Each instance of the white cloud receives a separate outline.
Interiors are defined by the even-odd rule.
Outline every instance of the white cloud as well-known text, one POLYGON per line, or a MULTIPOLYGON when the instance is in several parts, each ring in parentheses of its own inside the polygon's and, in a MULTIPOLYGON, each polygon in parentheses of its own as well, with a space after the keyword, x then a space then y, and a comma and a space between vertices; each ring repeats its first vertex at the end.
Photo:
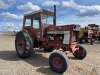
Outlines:
POLYGON ((0 17, 5 18, 16 19, 19 20, 17 19, 22 19, 23 17, 24 16, 12 14, 8 12, 4 12, 0 14, 0 17))
POLYGON ((67 11, 63 10, 65 11, 61 11, 57 12, 57 16, 58 15, 61 14, 59 15, 67 14, 67 11))
POLYGON ((16 0, 7 0, 10 6, 11 5, 12 5, 16 3, 16 0))
POLYGON ((49 7, 54 5, 58 5, 61 4, 57 1, 47 1, 42 4, 44 6, 48 6, 49 7))
POLYGON ((10 6, 2 1, 3 0, 0 0, 0 9, 8 9, 10 6))
POLYGON ((90 6, 80 5, 76 4, 74 0, 69 0, 71 1, 64 1, 62 2, 62 6, 71 8, 75 10, 78 10, 79 12, 80 13, 76 14, 77 16, 81 17, 94 16, 100 14, 100 5, 94 5, 90 6))
POLYGON ((32 11, 28 11, 23 14, 32 13, 32 11))
POLYGON ((0 29, 1 27, 0 31, 17 31, 21 30, 23 25, 19 23, 14 22, 16 23, 12 22, 7 22, 3 23, 5 22, 2 23, 1 21, 0 25, 0 29))
POLYGON ((41 8, 37 5, 34 5, 30 2, 25 3, 27 4, 17 6, 17 9, 22 10, 35 11, 40 9, 41 8))
POLYGON ((8 0, 8 2, 15 2, 17 0, 8 0))
POLYGON ((65 25, 65 22, 61 21, 57 21, 57 25, 60 26, 61 25, 65 25))

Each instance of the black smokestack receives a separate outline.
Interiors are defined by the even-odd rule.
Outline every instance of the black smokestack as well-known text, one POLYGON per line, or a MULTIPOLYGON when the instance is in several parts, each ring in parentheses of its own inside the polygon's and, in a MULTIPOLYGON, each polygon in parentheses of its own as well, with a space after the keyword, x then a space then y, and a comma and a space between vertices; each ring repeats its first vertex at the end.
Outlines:
POLYGON ((56 27, 56 5, 54 5, 54 24, 56 27))

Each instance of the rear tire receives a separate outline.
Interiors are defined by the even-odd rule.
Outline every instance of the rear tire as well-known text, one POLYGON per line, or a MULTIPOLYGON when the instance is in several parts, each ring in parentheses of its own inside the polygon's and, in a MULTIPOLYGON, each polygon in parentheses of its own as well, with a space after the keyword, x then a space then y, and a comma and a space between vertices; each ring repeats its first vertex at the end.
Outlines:
POLYGON ((51 52, 55 49, 51 46, 46 46, 48 47, 43 47, 44 51, 51 52))
POLYGON ((33 51, 33 43, 31 38, 29 34, 23 31, 21 31, 17 33, 15 40, 15 46, 17 54, 20 58, 24 58, 22 59, 28 58, 32 55, 33 51))
POLYGON ((53 52, 50 56, 49 59, 49 63, 50 67, 52 70, 53 71, 58 73, 62 73, 66 71, 68 67, 68 58, 66 54, 64 52, 60 51, 55 51, 57 52, 53 52))
POLYGON ((79 45, 77 45, 79 48, 79 50, 77 50, 72 54, 76 57, 74 58, 82 59, 86 57, 87 53, 85 48, 79 45))

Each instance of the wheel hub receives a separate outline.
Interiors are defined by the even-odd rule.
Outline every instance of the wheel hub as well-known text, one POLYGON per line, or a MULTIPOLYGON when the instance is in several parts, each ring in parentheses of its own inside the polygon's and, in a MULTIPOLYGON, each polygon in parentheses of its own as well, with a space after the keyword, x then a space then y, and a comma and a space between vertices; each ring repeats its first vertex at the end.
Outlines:
POLYGON ((62 66, 62 62, 61 58, 57 57, 54 57, 53 59, 53 63, 54 67, 58 68, 59 70, 62 66))
POLYGON ((17 40, 17 47, 19 52, 22 53, 24 52, 24 47, 25 43, 24 45, 24 39, 21 37, 20 36, 17 40))
POLYGON ((78 49, 75 53, 79 56, 83 55, 83 51, 79 49, 79 51, 78 49))

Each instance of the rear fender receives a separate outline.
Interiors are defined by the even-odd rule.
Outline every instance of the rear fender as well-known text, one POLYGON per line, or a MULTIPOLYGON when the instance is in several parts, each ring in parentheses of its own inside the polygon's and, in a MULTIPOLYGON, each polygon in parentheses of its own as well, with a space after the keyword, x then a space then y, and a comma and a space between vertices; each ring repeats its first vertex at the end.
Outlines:
POLYGON ((27 28, 23 28, 23 31, 27 32, 28 33, 29 33, 32 38, 32 39, 36 38, 36 32, 33 28, 29 27, 25 27, 27 28))

